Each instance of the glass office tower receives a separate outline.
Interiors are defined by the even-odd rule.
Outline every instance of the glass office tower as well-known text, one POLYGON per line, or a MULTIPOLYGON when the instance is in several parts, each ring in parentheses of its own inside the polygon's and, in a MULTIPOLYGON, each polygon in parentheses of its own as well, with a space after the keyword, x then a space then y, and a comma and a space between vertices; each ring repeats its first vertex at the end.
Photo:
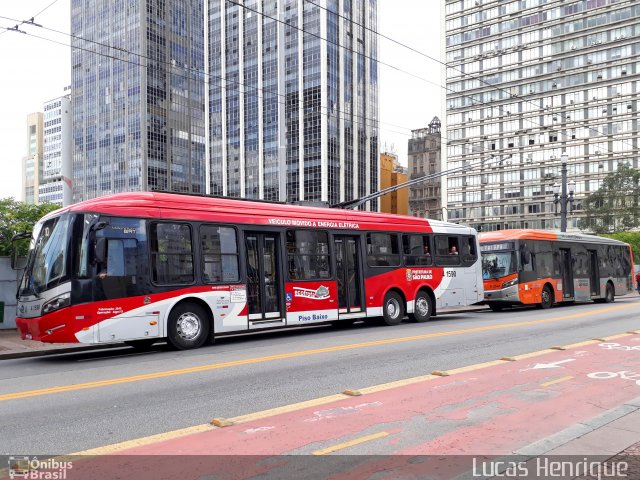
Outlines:
POLYGON ((204 14, 203 2, 198 0, 71 0, 72 63, 73 162, 74 200, 78 201, 106 194, 124 191, 163 190, 182 192, 205 193, 206 188, 204 14))
MULTIPOLYGON (((244 0, 243 6, 224 0, 210 0, 208 21, 209 81, 210 190, 213 194, 270 200, 337 203, 359 197, 378 189, 378 125, 377 10, 376 0, 244 0)), ((376 211, 378 202, 374 201, 368 207, 376 211)))

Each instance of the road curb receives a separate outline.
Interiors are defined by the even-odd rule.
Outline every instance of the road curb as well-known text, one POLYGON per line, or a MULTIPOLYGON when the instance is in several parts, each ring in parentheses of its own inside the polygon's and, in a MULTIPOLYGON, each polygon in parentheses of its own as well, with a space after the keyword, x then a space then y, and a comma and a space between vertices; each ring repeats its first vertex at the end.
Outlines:
POLYGON ((38 357, 60 354, 98 350, 118 348, 124 348, 125 344, 107 344, 105 345, 86 345, 75 347, 48 349, 29 351, 12 352, 4 353, 0 353, 0 361, 4 360, 15 359, 38 357))

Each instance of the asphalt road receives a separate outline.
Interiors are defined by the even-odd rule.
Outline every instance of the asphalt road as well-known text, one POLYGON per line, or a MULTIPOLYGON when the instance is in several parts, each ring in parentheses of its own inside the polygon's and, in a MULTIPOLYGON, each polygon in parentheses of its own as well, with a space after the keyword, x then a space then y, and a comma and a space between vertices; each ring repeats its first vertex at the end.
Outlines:
POLYGON ((404 323, 394 327, 360 325, 340 330, 328 326, 223 338, 212 346, 189 352, 174 352, 159 344, 151 352, 137 353, 127 348, 0 361, 0 455, 60 455, 205 423, 216 417, 230 417, 378 384, 529 352, 640 328, 640 297, 626 297, 607 305, 584 304, 556 307, 550 310, 520 309, 494 313, 489 310, 445 315, 425 324, 404 323))

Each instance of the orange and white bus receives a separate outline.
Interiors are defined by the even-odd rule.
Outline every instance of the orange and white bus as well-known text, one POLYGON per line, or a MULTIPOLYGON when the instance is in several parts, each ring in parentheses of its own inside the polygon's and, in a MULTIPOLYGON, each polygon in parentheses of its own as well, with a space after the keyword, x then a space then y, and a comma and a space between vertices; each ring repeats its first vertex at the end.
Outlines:
POLYGON ((612 239, 589 235, 560 233, 551 231, 522 229, 490 232, 480 234, 485 303, 496 312, 507 306, 518 305, 536 305, 542 308, 551 308, 555 303, 580 301, 613 302, 616 295, 624 295, 633 291, 633 261, 631 248, 628 244, 612 239))

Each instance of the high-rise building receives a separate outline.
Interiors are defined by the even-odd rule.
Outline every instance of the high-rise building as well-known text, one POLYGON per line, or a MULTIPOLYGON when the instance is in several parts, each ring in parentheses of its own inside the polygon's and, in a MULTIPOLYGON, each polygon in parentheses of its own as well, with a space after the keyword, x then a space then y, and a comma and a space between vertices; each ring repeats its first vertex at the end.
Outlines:
POLYGON ((22 193, 24 202, 28 204, 38 204, 38 192, 42 170, 43 146, 43 112, 30 113, 27 117, 27 154, 23 159, 23 184, 22 193))
POLYGON ((196 0, 132 0, 127 2, 102 0, 71 0, 72 69, 73 153, 74 197, 76 201, 120 191, 163 190, 183 192, 204 193, 206 184, 205 119, 204 2, 196 0))
MULTIPOLYGON (((380 156, 380 190, 405 183, 408 180, 407 169, 399 163, 397 155, 383 151, 380 156)), ((402 188, 380 197, 380 212, 385 213, 408 215, 408 188, 402 188)))
MULTIPOLYGON (((209 90, 210 180, 211 194, 294 202, 302 201, 335 203, 361 197, 378 189, 378 137, 377 0, 320 0, 313 2, 298 0, 245 0, 242 5, 222 0, 210 0, 208 33, 210 86, 209 90)), ((372 201, 369 208, 377 210, 377 201, 372 201)))
MULTIPOLYGON (((438 117, 434 117, 427 128, 412 130, 412 136, 408 142, 408 157, 409 173, 412 179, 435 174, 441 172, 441 122, 438 117)), ((423 218, 438 219, 446 219, 442 214, 441 197, 441 186, 442 178, 440 177, 410 186, 409 205, 410 215, 423 218)))
POLYGON ((450 217, 486 231, 507 228, 559 228, 560 220, 553 202, 553 185, 560 180, 561 156, 567 153, 569 176, 575 183, 574 211, 569 214, 569 229, 576 228, 581 214, 583 197, 598 189, 604 176, 623 162, 638 168, 638 100, 640 92, 640 64, 636 61, 640 51, 640 4, 610 0, 526 0, 506 2, 494 0, 445 0, 447 81, 447 106, 448 168, 466 165, 473 169, 448 177, 446 200, 450 217))
POLYGON ((71 110, 70 87, 66 87, 64 95, 44 103, 44 149, 41 175, 38 192, 39 203, 54 203, 64 206, 70 205, 72 201, 72 159, 71 154, 72 148, 71 110))

